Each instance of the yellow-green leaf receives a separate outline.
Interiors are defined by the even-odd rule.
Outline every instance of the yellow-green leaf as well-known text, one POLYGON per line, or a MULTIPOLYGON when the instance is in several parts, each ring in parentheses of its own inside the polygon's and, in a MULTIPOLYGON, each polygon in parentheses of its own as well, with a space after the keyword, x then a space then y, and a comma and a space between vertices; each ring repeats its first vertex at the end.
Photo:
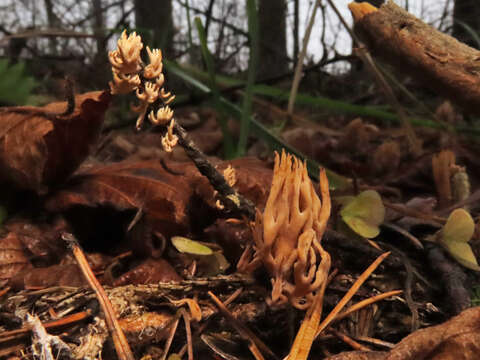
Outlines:
POLYGON ((171 238, 172 243, 179 252, 184 253, 195 255, 210 255, 214 252, 210 248, 196 241, 184 237, 176 236, 171 238))
POLYGON ((476 258, 469 244, 468 243, 473 235, 475 228, 474 222, 470 214, 463 209, 455 209, 450 215, 444 227, 441 231, 439 239, 440 244, 462 265, 468 268, 476 271, 480 271, 480 268, 476 258))
POLYGON ((383 223, 385 215, 385 209, 380 196, 375 190, 368 190, 361 193, 348 202, 341 210, 340 214, 344 222, 354 231, 361 236, 368 238, 374 238, 380 233, 379 225, 383 223))
POLYGON ((453 211, 448 218, 446 223, 442 230, 442 241, 448 241, 469 242, 473 234, 475 229, 475 225, 473 220, 470 214, 466 210, 459 208, 453 211))

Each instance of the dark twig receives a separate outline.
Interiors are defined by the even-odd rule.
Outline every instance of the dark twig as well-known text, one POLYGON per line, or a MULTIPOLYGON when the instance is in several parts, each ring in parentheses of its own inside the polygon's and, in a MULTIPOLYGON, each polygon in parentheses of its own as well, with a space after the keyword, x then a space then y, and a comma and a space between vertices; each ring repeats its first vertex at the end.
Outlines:
POLYGON ((465 288, 466 275, 460 265, 445 256, 444 250, 435 244, 426 243, 425 246, 428 261, 431 268, 440 278, 445 290, 450 307, 453 315, 456 315, 470 306, 470 296, 469 291, 465 288))
POLYGON ((66 110, 62 113, 57 116, 66 116, 70 115, 74 112, 75 108, 75 101, 74 84, 72 79, 68 76, 65 79, 65 98, 67 102, 67 106, 66 110))
POLYGON ((215 304, 222 315, 226 317, 231 324, 244 339, 249 342, 249 348, 254 356, 257 355, 261 356, 260 350, 261 350, 270 357, 276 359, 277 357, 270 349, 267 345, 266 345, 248 328, 240 321, 232 315, 232 314, 221 300, 217 297, 210 291, 208 291, 208 294, 215 304))
POLYGON ((175 133, 179 138, 179 144, 182 146, 189 157, 194 163, 202 175, 206 177, 217 192, 223 205, 234 215, 245 216, 250 220, 255 219, 255 206, 248 200, 234 190, 226 181, 222 174, 220 174, 196 145, 193 141, 189 139, 186 130, 175 121, 174 126, 175 133))

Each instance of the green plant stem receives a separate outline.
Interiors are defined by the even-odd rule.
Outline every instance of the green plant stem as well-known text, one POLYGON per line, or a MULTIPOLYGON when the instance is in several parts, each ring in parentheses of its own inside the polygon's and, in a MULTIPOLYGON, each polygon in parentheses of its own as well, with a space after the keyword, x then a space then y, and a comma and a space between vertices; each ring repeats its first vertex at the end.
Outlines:
MULTIPOLYGON (((210 87, 216 109, 220 110, 220 94, 216 81, 216 76, 214 66, 214 62, 207 45, 206 35, 200 18, 196 17, 195 22, 199 36, 203 57, 205 61, 210 80, 210 87)), ((217 119, 223 134, 224 146, 224 154, 227 159, 234 157, 235 153, 233 139, 228 127, 227 119, 225 117, 222 112, 219 111, 217 119)))
POLYGON ((240 134, 237 149, 237 156, 244 156, 246 152, 247 142, 249 133, 252 104, 254 84, 255 84, 256 71, 258 64, 258 19, 256 5, 256 0, 247 0, 248 27, 250 40, 250 44, 249 67, 242 112, 242 117, 240 123, 240 134))
MULTIPOLYGON (((289 152, 302 159, 307 160, 307 166, 310 177, 318 181, 319 170, 320 166, 317 162, 307 158, 304 154, 287 144, 281 139, 270 131, 262 124, 251 116, 250 121, 252 129, 252 133, 263 140, 275 150, 279 150, 284 149, 289 152)), ((208 95, 213 91, 210 88, 201 82, 194 78, 187 72, 172 62, 166 61, 164 63, 169 72, 177 76, 201 92, 208 95)), ((351 186, 351 180, 328 169, 326 169, 330 187, 332 189, 343 189, 351 186)), ((223 111, 229 114, 235 119, 240 121, 242 114, 242 110, 236 105, 230 102, 223 97, 219 97, 220 105, 223 111)))
POLYGON ((192 28, 191 21, 190 9, 189 0, 186 0, 185 2, 187 21, 187 26, 188 32, 187 30, 189 47, 189 52, 192 58, 193 52, 194 54, 193 49, 192 28))

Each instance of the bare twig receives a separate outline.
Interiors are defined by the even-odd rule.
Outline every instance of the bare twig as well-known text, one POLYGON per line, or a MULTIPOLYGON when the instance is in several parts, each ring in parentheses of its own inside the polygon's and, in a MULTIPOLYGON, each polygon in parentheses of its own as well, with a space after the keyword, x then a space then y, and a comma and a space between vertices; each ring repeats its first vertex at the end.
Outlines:
POLYGON ((124 334, 118 322, 115 311, 107 295, 93 273, 83 252, 73 234, 67 233, 63 233, 62 238, 68 243, 79 266, 83 274, 90 286, 95 292, 101 307, 105 315, 106 321, 109 331, 112 336, 115 347, 118 357, 122 360, 134 360, 134 357, 124 334))
POLYGON ((306 55, 308 45, 312 29, 315 22, 315 18, 317 10, 317 8, 321 6, 321 0, 316 0, 308 25, 305 32, 301 51, 299 57, 297 61, 293 80, 289 99, 287 112, 290 116, 293 112, 294 105, 298 90, 302 74, 303 62, 306 55))
POLYGON ((214 295, 210 290, 208 294, 214 302, 217 307, 222 314, 230 321, 232 325, 238 332, 243 338, 249 342, 249 347, 253 354, 257 356, 260 354, 259 348, 260 349, 269 356, 273 358, 277 358, 275 354, 249 329, 232 315, 232 314, 226 307, 221 300, 214 295))
POLYGON ((377 302, 392 296, 400 295, 403 291, 401 290, 394 290, 392 291, 387 292, 368 298, 363 300, 349 307, 348 309, 343 312, 338 314, 334 319, 334 321, 338 321, 346 317, 352 313, 357 311, 377 302))
POLYGON ((198 148, 193 141, 189 139, 186 130, 175 121, 174 126, 175 133, 179 138, 179 143, 184 149, 187 154, 197 167, 201 174, 205 176, 213 187, 218 193, 221 201, 230 212, 241 216, 245 216, 252 221, 255 217, 255 206, 248 200, 234 190, 226 181, 222 174, 219 173, 202 152, 198 148))
POLYGON ((363 283, 365 282, 370 275, 381 263, 391 252, 386 252, 378 257, 361 275, 352 286, 336 306, 322 322, 319 326, 317 330, 316 335, 317 336, 328 326, 341 310, 355 294, 363 283))
POLYGON ((360 351, 372 351, 372 349, 357 342, 344 333, 336 330, 334 329, 330 329, 329 333, 331 333, 344 342, 349 345, 354 349, 360 351))

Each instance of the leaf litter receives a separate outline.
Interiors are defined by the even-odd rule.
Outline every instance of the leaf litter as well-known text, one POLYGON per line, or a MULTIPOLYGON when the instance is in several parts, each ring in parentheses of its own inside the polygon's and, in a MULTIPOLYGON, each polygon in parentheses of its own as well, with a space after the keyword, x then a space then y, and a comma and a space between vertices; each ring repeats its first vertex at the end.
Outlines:
MULTIPOLYGON (((275 220, 283 217, 279 207, 270 211, 268 203, 273 176, 271 156, 262 162, 259 147, 251 146, 254 157, 225 161, 210 157, 211 168, 221 173, 231 166, 237 175, 230 203, 191 161, 191 153, 165 155, 159 133, 138 134, 118 133, 105 139, 99 152, 95 150, 105 112, 111 101, 107 91, 76 95, 72 113, 64 115, 69 103, 53 103, 42 108, 22 107, 2 109, 0 119, 5 125, 0 135, 2 180, 14 189, 33 190, 41 214, 8 211, 0 236, 0 287, 2 327, 0 334, 0 357, 28 348, 18 330, 21 312, 34 311, 47 328, 55 333, 58 329, 46 326, 51 319, 68 319, 67 326, 67 342, 77 358, 113 354, 96 299, 62 240, 66 233, 76 233, 83 248, 88 249, 85 266, 90 267, 89 284, 97 278, 96 293, 105 285, 109 304, 101 306, 119 323, 107 327, 114 335, 120 329, 137 356, 166 357, 166 349, 177 356, 211 357, 212 353, 225 358, 280 358, 290 353, 292 359, 320 358, 337 359, 443 359, 458 351, 468 359, 476 359, 479 328, 477 308, 465 309, 469 305, 453 306, 455 295, 478 284, 478 275, 461 266, 477 271, 480 246, 474 218, 479 210, 471 202, 467 209, 449 209, 472 198, 465 182, 476 184, 474 145, 450 134, 450 153, 438 152, 444 139, 426 130, 423 134, 424 154, 413 160, 397 130, 370 123, 369 119, 337 119, 330 132, 310 129, 304 134, 285 134, 285 138, 311 158, 355 180, 353 188, 332 193, 332 213, 327 230, 311 216, 298 242, 286 250, 280 233, 280 241, 269 244, 268 231, 246 215, 238 216, 229 207, 240 203, 237 194, 251 201, 258 212, 271 211, 275 220), (385 219, 425 242, 425 249, 412 247, 394 227, 383 226, 385 219), (238 273, 236 264, 254 254, 255 270, 246 275, 238 273), (374 245, 352 237, 338 225, 342 220, 361 237, 376 239, 374 245), (412 297, 421 329, 410 334, 412 297), (297 305, 295 310, 287 300, 273 305, 270 301, 279 287, 282 295, 297 305), (80 350, 81 342, 68 340, 86 338, 98 345, 80 350), (254 243, 251 231, 263 232, 263 242, 254 243), (326 231, 321 245, 308 239, 326 231), (425 241, 430 234, 448 251, 425 241), (357 311, 344 316, 341 307, 350 305, 357 311), (420 195, 438 199, 438 203, 420 199, 420 195), (370 264, 369 278, 361 273, 370 264), (313 286, 315 273, 323 279, 313 286), (444 284, 436 281, 450 273, 444 284), (328 259, 328 267, 322 267, 321 259, 328 259), (368 298, 383 300, 370 305, 368 298), (386 251, 392 251, 380 266, 386 251), (345 352, 357 346, 361 351, 345 352), (174 329, 184 326, 184 334, 174 329)), ((292 216, 305 216, 305 196, 310 179, 300 183, 293 175, 283 182, 297 187, 280 201, 297 204, 292 216)), ((212 143, 202 149, 210 155, 217 155, 219 128, 198 118, 211 131, 212 143)), ((115 351, 130 356, 120 335, 115 351)), ((191 136, 201 143, 209 142, 205 132, 197 137, 191 136)), ((220 116, 213 110, 208 111, 210 117, 220 116)))

